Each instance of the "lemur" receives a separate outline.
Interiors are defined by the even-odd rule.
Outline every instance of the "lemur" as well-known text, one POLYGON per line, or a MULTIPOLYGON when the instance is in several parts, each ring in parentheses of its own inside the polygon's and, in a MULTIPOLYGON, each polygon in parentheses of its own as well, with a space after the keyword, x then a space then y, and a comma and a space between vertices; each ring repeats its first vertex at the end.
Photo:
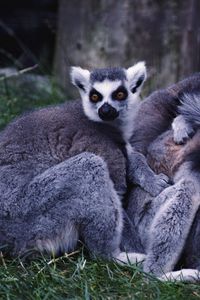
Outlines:
POLYGON ((140 62, 135 65, 127 69, 119 68, 109 68, 93 70, 91 73, 87 70, 77 67, 72 67, 71 74, 72 83, 78 88, 82 101, 84 112, 88 119, 97 122, 111 125, 111 126, 120 130, 125 143, 129 159, 132 161, 131 165, 133 168, 131 178, 134 183, 140 185, 154 196, 158 195, 162 190, 168 186, 168 177, 162 173, 156 174, 151 170, 143 156, 132 148, 129 142, 133 132, 135 124, 135 118, 141 102, 139 96, 143 83, 146 78, 146 68, 144 62, 140 62), (133 166, 137 160, 137 167, 133 166))
MULTIPOLYGON (((127 88, 127 82, 116 82, 106 76, 108 69, 95 71, 95 75, 90 77, 87 70, 79 68, 72 68, 72 82, 79 88, 81 95, 85 114, 90 119, 96 122, 109 122, 120 129, 127 145, 129 162, 129 173, 132 181, 140 184, 140 186, 153 195, 157 194, 158 190, 155 190, 155 182, 156 175, 150 167, 142 152, 137 149, 138 143, 145 147, 145 144, 154 132, 158 132, 163 129, 166 125, 173 128, 173 139, 178 144, 183 144, 194 134, 195 126, 193 119, 194 111, 194 103, 192 107, 190 101, 191 96, 184 94, 182 96, 167 99, 166 103, 157 97, 157 105, 154 106, 153 96, 142 104, 137 101, 129 101, 134 96, 129 92, 135 92, 135 85, 133 91, 127 88), (135 105, 135 110, 128 108, 118 119, 119 106, 123 107, 127 105, 135 105), (161 115, 155 120, 148 122, 150 118, 159 112, 159 107, 161 115), (91 79, 99 76, 101 81, 95 85, 91 79), (140 133, 139 138, 143 134, 149 138, 143 141, 142 137, 138 140, 137 129, 140 133), (126 114, 130 114, 129 121, 124 127, 123 122, 127 120, 126 114), (129 144, 130 136, 137 143, 132 143, 133 148, 129 144), (117 99, 117 92, 121 97, 117 99), (155 127, 155 121, 159 126, 155 127), (165 118, 161 123, 161 118, 165 118), (101 113, 105 110, 105 114, 101 113), (104 77, 102 71, 105 73, 104 77), (161 114, 165 111, 167 113, 161 114), (144 110, 147 115, 144 114, 144 110)), ((150 243, 151 245, 147 251, 147 258, 144 267, 145 271, 153 271, 159 276, 161 272, 165 272, 173 270, 173 265, 177 258, 184 244, 185 239, 188 233, 198 207, 200 198, 196 200, 192 198, 187 199, 191 193, 197 190, 197 180, 191 177, 188 183, 180 181, 180 176, 178 172, 176 176, 178 184, 168 189, 160 195, 160 198, 167 199, 166 194, 173 195, 174 200, 167 201, 164 207, 156 215, 151 228, 154 228, 153 234, 149 234, 149 237, 154 236, 150 243), (160 228, 167 227, 171 233, 175 222, 177 226, 176 230, 180 233, 178 243, 176 231, 174 235, 171 241, 164 242, 168 236, 164 230, 160 228), (155 262, 155 258, 159 255, 157 248, 159 248, 157 244, 164 245, 161 250, 168 244, 168 248, 155 262), (173 215, 172 211, 175 205, 179 205, 178 200, 183 202, 177 213, 173 215), (159 260, 163 260, 162 265, 159 265, 159 260), (153 238, 160 236, 160 240, 153 238), (180 195, 180 190, 182 199, 179 200, 180 195), (168 255, 164 256, 169 249, 168 255), (168 256, 173 254, 173 258, 168 256), (159 223, 160 229, 156 224, 159 223), (154 254, 154 260, 151 259, 154 254), (153 249, 155 251, 152 256, 153 249), (166 221, 166 214, 168 218, 166 221), (184 192, 180 189, 184 189, 184 192)), ((160 205, 160 200, 155 200, 155 207, 160 205)), ((142 64, 137 65, 141 68, 142 64)))
POLYGON ((126 70, 115 68, 90 72, 74 68, 72 77, 83 95, 90 85, 90 92, 87 106, 83 96, 83 101, 78 100, 55 106, 39 109, 18 118, 9 124, 0 134, 0 245, 6 245, 12 255, 22 255, 28 250, 45 251, 56 255, 72 250, 76 247, 78 239, 84 242, 92 254, 96 254, 108 258, 116 258, 126 262, 144 259, 144 255, 139 253, 128 253, 128 259, 126 253, 120 251, 120 245, 124 214, 122 207, 121 199, 126 191, 126 159, 124 155, 125 140, 129 134, 122 136, 120 128, 126 127, 127 121, 131 126, 132 118, 131 109, 133 113, 141 87, 146 75, 144 64, 140 63, 126 70), (98 115, 93 108, 91 121, 86 116, 89 105, 99 106, 98 115), (110 95, 111 93, 113 106, 110 105, 110 95), (98 118, 105 122, 94 122, 98 118), (110 119, 115 126, 110 126, 110 119), (112 80, 112 85, 106 84, 112 80))
MULTIPOLYGON (((18 118, 8 125, 0 135, 0 223, 1 227, 0 236, 0 244, 8 247, 13 255, 19 255, 31 249, 58 254, 75 248, 79 238, 84 241, 90 252, 109 258, 116 258, 127 262, 127 255, 119 249, 123 224, 123 212, 119 195, 123 195, 126 189, 126 161, 123 152, 125 136, 122 137, 117 127, 108 124, 91 121, 86 117, 79 100, 61 105, 37 110, 18 118)), ((103 79, 113 78, 114 83, 119 75, 123 75, 124 80, 128 87, 132 89, 131 93, 136 96, 142 83, 136 66, 126 70, 107 69, 103 79)), ((128 260, 133 262, 144 259, 144 255, 136 253, 128 253, 128 260)), ((103 83, 99 71, 93 73, 97 75, 96 82, 103 83)), ((157 177, 159 182, 166 181, 161 178, 157 177)), ((158 184, 160 190, 164 184, 158 184)), ((123 110, 118 110, 120 117, 123 110)), ((107 114, 106 109, 102 114, 107 114)))
MULTIPOLYGON (((200 86, 200 74, 198 73, 166 89, 155 92, 142 102, 135 120, 135 125, 133 134, 130 140, 132 147, 142 154, 152 169, 157 173, 164 172, 174 183, 172 186, 168 187, 155 198, 140 188, 133 189, 129 197, 127 212, 138 230, 144 250, 147 255, 144 265, 145 272, 152 272, 158 276, 173 271, 178 261, 181 261, 183 267, 194 269, 181 272, 169 273, 171 278, 194 280, 200 280, 200 274, 196 269, 200 269, 199 245, 200 237, 200 221, 199 217, 200 191, 199 153, 200 147, 200 133, 199 128, 200 115, 199 110, 200 106, 199 102, 200 86)), ((131 166, 130 171, 135 170, 131 166)))

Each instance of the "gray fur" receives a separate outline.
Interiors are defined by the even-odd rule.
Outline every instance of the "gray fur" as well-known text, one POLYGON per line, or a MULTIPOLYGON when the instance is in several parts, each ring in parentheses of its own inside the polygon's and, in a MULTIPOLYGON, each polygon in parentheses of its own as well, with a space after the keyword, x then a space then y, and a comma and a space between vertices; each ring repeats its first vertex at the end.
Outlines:
POLYGON ((187 140, 191 138, 194 134, 195 133, 194 126, 185 119, 184 115, 179 115, 173 120, 172 124, 172 128, 174 132, 174 142, 178 144, 183 144, 187 142, 187 140))
POLYGON ((143 154, 136 151, 132 151, 132 153, 128 153, 128 177, 130 181, 135 183, 142 187, 144 190, 148 192, 153 196, 160 194, 160 192, 169 186, 169 177, 161 173, 159 174, 155 174, 153 170, 150 168, 144 155, 143 154))
MULTIPOLYGON (((127 211, 134 224, 140 228, 140 236, 143 241, 144 249, 147 253, 147 257, 144 263, 144 270, 148 272, 152 272, 157 275, 161 275, 166 272, 173 270, 181 255, 199 205, 200 197, 198 185, 199 174, 194 173, 190 164, 189 168, 185 168, 183 164, 178 173, 174 173, 175 184, 162 193, 156 199, 148 201, 144 211, 140 204, 141 199, 138 200, 139 206, 139 212, 135 204, 136 195, 134 193, 134 204, 129 201, 129 205, 127 211), (130 214, 131 206, 136 212, 136 214, 130 214), (136 223, 137 218, 139 223, 136 223), (160 206, 164 203, 163 207, 160 206), (136 219, 133 217, 135 215, 136 219)), ((148 165, 143 154, 148 154, 148 147, 154 140, 157 136, 170 127, 172 121, 178 111, 177 106, 177 97, 170 91, 162 91, 154 95, 151 99, 153 101, 147 100, 142 104, 139 110, 138 116, 134 123, 136 124, 131 142, 134 149, 134 155, 135 161, 131 159, 129 164, 133 163, 133 167, 137 172, 133 174, 133 177, 138 178, 144 186, 145 183, 150 186, 155 182, 155 177, 153 171, 148 173, 147 177, 153 178, 152 183, 145 179, 145 173, 148 165), (147 122, 159 112, 162 116, 156 120, 154 118, 152 124, 147 122), (141 117, 145 110, 148 114, 146 119, 141 117), (162 106, 162 100, 168 99, 164 104, 164 109, 162 106), (144 140, 144 135, 148 133, 148 140, 144 140), (141 121, 143 122, 142 126, 146 131, 141 131, 141 121), (154 112, 152 109, 155 103, 156 104, 154 112), (156 124, 158 120, 162 122, 156 124), (143 139, 140 140, 141 135, 143 139), (139 136, 137 133, 140 131, 139 136)), ((162 181, 168 178, 161 175, 162 181)), ((124 238, 121 239, 123 244, 124 238)), ((130 174, 134 171, 129 171, 130 174)))
POLYGON ((143 101, 140 107, 139 111, 135 120, 135 124, 132 136, 130 141, 132 146, 134 146, 134 149, 146 155, 148 150, 149 145, 160 135, 167 130, 171 128, 171 125, 174 119, 179 113, 180 102, 179 95, 181 93, 188 93, 188 90, 193 95, 194 91, 197 93, 199 89, 200 85, 200 73, 196 74, 183 80, 178 83, 173 85, 166 89, 160 90, 153 93, 143 101))
POLYGON ((95 81, 101 82, 105 80, 106 79, 113 81, 118 80, 122 81, 126 80, 126 74, 124 69, 119 67, 114 67, 116 68, 111 67, 113 68, 95 69, 91 72, 90 79, 90 80, 93 85, 95 81))
POLYGON ((26 192, 24 196, 18 204, 19 209, 23 210, 20 215, 21 221, 21 225, 30 228, 25 236, 23 231, 24 240, 21 246, 22 238, 17 241, 14 249, 16 254, 21 254, 28 249, 33 248, 46 251, 57 254, 66 252, 73 250, 76 246, 78 239, 82 236, 87 246, 93 253, 110 257, 115 254, 117 254, 122 226, 121 206, 119 198, 114 190, 113 185, 108 175, 107 167, 101 158, 92 154, 83 153, 49 168, 41 174, 33 178, 26 188, 26 192), (100 193, 96 196, 96 190, 100 193), (103 209, 106 207, 106 214, 103 209), (110 194, 106 193, 110 190, 110 194))
MULTIPOLYGON (((143 250, 147 255, 144 264, 144 271, 153 273, 158 276, 161 276, 167 272, 174 270, 178 261, 184 257, 185 263, 181 266, 188 268, 194 268, 199 269, 197 264, 191 261, 196 245, 196 235, 192 241, 188 232, 193 236, 192 232, 200 229, 199 227, 192 225, 200 202, 199 186, 194 184, 194 182, 191 177, 185 177, 186 173, 185 172, 182 179, 172 186, 167 188, 158 196, 154 198, 148 193, 143 190, 139 187, 132 191, 130 195, 127 210, 128 215, 136 227, 138 231, 137 233, 140 237, 143 250), (183 249, 187 249, 187 254, 185 257, 183 249), (186 241, 190 238, 190 243, 186 241)), ((196 252, 195 261, 200 260, 199 253, 196 252)), ((194 178, 195 182, 199 179, 199 173, 197 177, 194 178)))
POLYGON ((186 142, 187 140, 193 136, 197 128, 199 128, 200 122, 200 96, 199 92, 193 93, 186 92, 188 93, 184 93, 179 96, 180 102, 181 103, 179 107, 178 112, 181 114, 175 118, 172 124, 172 127, 174 131, 174 141, 178 144, 182 144, 186 142))
POLYGON ((142 85, 146 78, 146 68, 144 62, 140 62, 126 70, 121 68, 100 69, 90 72, 79 67, 71 67, 71 78, 72 82, 79 90, 85 114, 90 120, 102 123, 108 123, 120 130, 125 142, 128 142, 128 140, 132 134, 134 123, 134 117, 137 112, 138 103, 140 99, 139 95, 142 85), (123 96, 123 99, 118 99, 117 95, 120 91, 123 96), (92 95, 97 95, 97 101, 92 101, 92 95), (94 75, 98 75, 99 80, 93 80, 94 75))
MULTIPOLYGON (((144 259, 144 255, 137 255, 136 251, 140 249, 151 254, 152 249, 160 252, 159 262, 155 261, 153 272, 160 274, 159 268, 166 270, 173 267, 181 254, 181 247, 175 248, 176 242, 166 244, 169 249, 166 254, 170 261, 162 258, 162 251, 159 247, 160 240, 166 233, 162 225, 164 213, 158 213, 160 209, 159 203, 168 202, 166 213, 173 212, 174 207, 171 202, 175 203, 180 198, 179 193, 183 190, 185 200, 189 199, 183 211, 185 215, 179 220, 178 235, 181 230, 182 248, 188 235, 197 205, 193 207, 192 203, 198 203, 194 197, 197 191, 193 181, 184 182, 188 197, 184 192, 178 179, 172 190, 174 195, 175 187, 175 202, 168 198, 159 197, 154 199, 140 187, 130 193, 127 215, 122 209, 119 195, 124 195, 126 188, 126 162, 123 153, 124 142, 117 129, 104 124, 91 122, 86 118, 79 101, 72 103, 39 110, 18 119, 9 125, 0 135, 0 193, 1 197, 0 214, 1 229, 0 236, 1 245, 7 244, 14 255, 23 254, 32 249, 51 252, 68 251, 76 247, 78 237, 85 243, 91 253, 110 258, 115 258, 127 262, 127 256, 119 248, 121 242, 121 249, 129 249, 131 262, 144 259), (131 223, 133 233, 139 233, 134 243, 135 236, 127 237, 128 228, 131 223), (121 240, 121 233, 123 225, 123 217, 125 221, 121 240), (177 255, 172 259, 172 249, 177 255), (185 216, 189 217, 189 222, 185 222, 185 216), (156 231, 155 237, 150 233, 156 231)), ((148 157, 149 153, 149 147, 162 132, 170 127, 177 104, 176 98, 171 91, 162 91, 155 94, 142 104, 135 125, 134 134, 131 140, 132 145, 136 151, 148 157)), ((150 254, 150 262, 147 257, 146 267, 152 266, 150 254)), ((177 242, 176 230, 172 239, 177 242)), ((179 209, 174 211, 179 217, 179 209)), ((153 171, 158 170, 154 164, 153 171)), ((185 174, 180 180, 185 180, 185 174)), ((196 253, 197 246, 192 251, 196 253)))
POLYGON ((165 190, 158 196, 154 198, 140 188, 137 188, 131 192, 128 203, 127 213, 129 217, 138 229, 138 233, 141 239, 143 250, 148 254, 144 265, 144 269, 158 275, 174 269, 179 260, 185 268, 199 268, 200 264, 199 247, 200 230, 199 223, 199 209, 200 195, 199 184, 200 174, 198 170, 194 170, 192 160, 190 163, 190 155, 199 150, 199 134, 196 134, 185 146, 176 146, 173 142, 172 136, 172 131, 164 132, 170 127, 178 106, 177 98, 180 91, 200 89, 200 77, 198 74, 177 84, 166 90, 160 91, 153 94, 146 100, 142 103, 136 119, 134 133, 131 140, 132 146, 147 157, 147 161, 156 173, 163 172, 174 180, 175 184, 165 190))
POLYGON ((146 160, 142 154, 136 151, 130 146, 129 141, 134 129, 135 124, 135 120, 134 120, 140 105, 139 100, 139 94, 142 84, 146 77, 146 69, 143 62, 140 62, 135 65, 127 69, 127 70, 119 68, 99 69, 89 73, 89 71, 81 69, 80 67, 72 67, 71 75, 73 84, 78 87, 81 96, 85 114, 91 120, 98 122, 103 122, 108 123, 108 121, 103 121, 99 113, 105 105, 115 112, 116 119, 109 122, 111 125, 119 129, 127 146, 128 162, 129 160, 128 174, 129 180, 133 183, 138 184, 153 195, 155 196, 159 194, 162 190, 168 186, 168 177, 163 174, 155 174, 150 168, 146 162, 146 160), (125 89, 127 94, 125 99, 121 101, 112 98, 112 94, 121 86, 125 89), (90 95, 89 91, 93 90, 95 88, 96 93, 101 93, 101 99, 94 104, 90 99, 90 95), (80 82, 84 87, 84 91, 79 83, 77 86, 77 79, 79 82, 81 77, 82 82, 80 82), (96 80, 102 83, 95 86, 96 80), (117 85, 111 81, 118 80, 117 85), (90 83, 88 80, 90 73, 90 83), (123 76, 119 75, 123 72, 123 76))
MULTIPOLYGON (((123 226, 123 211, 121 205, 121 199, 126 191, 126 161, 123 153, 124 143, 118 131, 108 125, 91 122, 85 117, 80 100, 64 104, 38 110, 17 119, 6 127, 0 136, 0 245, 5 246, 11 255, 24 255, 28 252, 42 251, 57 255, 69 251, 74 250, 79 239, 84 242, 91 253, 97 255, 108 258, 114 258, 121 261, 128 262, 127 254, 121 252, 120 247, 121 234, 123 226)), ((133 262, 144 259, 144 255, 137 255, 137 253, 130 253, 129 259, 133 262)))
MULTIPOLYGON (((120 200, 126 192, 126 160, 124 156, 124 150, 125 142, 119 127, 97 122, 92 122, 85 116, 80 100, 62 105, 41 109, 20 117, 6 127, 0 137, 0 192, 1 196, 0 215, 2 237, 0 237, 0 243, 8 244, 13 255, 21 255, 31 249, 50 252, 56 254, 74 249, 79 238, 86 244, 91 253, 111 258, 112 257, 127 262, 127 255, 121 253, 119 248, 123 223, 122 218, 129 224, 127 214, 122 210, 120 200)), ((90 72, 79 68, 73 68, 73 83, 78 85, 81 93, 85 93, 88 82, 90 72)), ((145 78, 145 65, 141 63, 127 70, 130 81, 126 84, 132 84, 137 80, 137 76, 145 78), (134 78, 135 71, 138 75, 134 78)), ((102 73, 112 80, 117 74, 124 78, 124 72, 114 69, 110 72, 103 70, 102 73)), ((129 259, 134 262, 143 259, 145 255, 139 255, 135 253, 129 253, 129 259)), ((123 126, 130 120, 123 117, 123 126)), ((134 100, 138 97, 135 91, 135 96, 134 100)), ((131 240, 127 237, 127 244, 131 240)))
MULTIPOLYGON (((90 206, 88 201, 88 212, 80 208, 88 198, 99 201, 97 195, 90 198, 95 190, 102 182, 102 194, 105 185, 111 185, 111 181, 106 175, 106 167, 102 159, 92 156, 87 160, 85 154, 79 158, 75 155, 88 150, 99 153, 103 150, 104 154, 109 156, 103 148, 107 148, 107 141, 116 151, 116 159, 122 158, 121 162, 125 164, 120 147, 116 149, 117 142, 112 141, 107 137, 104 142, 105 132, 99 133, 103 140, 99 143, 95 136, 95 125, 90 127, 90 122, 83 114, 80 101, 69 104, 39 110, 18 119, 12 123, 1 133, 0 146, 0 178, 1 202, 0 209, 1 233, 1 242, 12 245, 14 254, 22 253, 31 247, 36 247, 37 240, 57 238, 57 235, 62 235, 63 229, 71 227, 81 232, 79 228, 86 218, 85 214, 90 212, 90 206), (98 183, 92 180, 98 172, 100 177, 98 183), (86 140, 90 136, 91 143, 87 150, 86 140), (86 175, 91 170, 91 176, 86 175), (82 121, 82 127, 78 126, 82 121), (86 194, 86 199, 82 195, 86 194), (68 205, 68 210, 64 207, 68 205)), ((115 187, 120 192, 127 187, 124 179, 118 184, 118 178, 114 175, 117 181, 115 187)), ((118 199, 115 195, 118 214, 114 213, 117 223, 117 217, 120 224, 120 204, 118 199)), ((92 205, 92 209, 101 209, 101 206, 92 205)), ((113 172, 123 178, 125 173, 113 172)), ((115 194, 111 186, 108 190, 115 194)), ((122 170, 126 169, 121 164, 122 170)), ((111 161, 108 165, 114 165, 111 161)), ((101 199, 107 199, 106 195, 101 199)), ((67 244, 64 250, 68 250, 67 244)), ((112 220, 110 215, 108 219, 112 220)))
POLYGON ((179 112, 183 115, 186 120, 194 126, 195 125, 199 126, 200 124, 200 94, 197 90, 196 92, 190 93, 183 93, 180 97, 181 104, 179 108, 179 112))
POLYGON ((196 187, 192 179, 185 179, 184 178, 164 191, 157 197, 162 199, 154 199, 154 201, 164 203, 161 207, 157 207, 157 211, 149 230, 149 244, 147 248, 147 257, 144 266, 144 270, 147 272, 152 272, 157 275, 161 275, 169 271, 173 270, 177 262, 184 247, 185 243, 187 237, 196 213, 200 203, 200 190, 196 184, 196 187), (164 197, 164 202, 162 197, 164 197))

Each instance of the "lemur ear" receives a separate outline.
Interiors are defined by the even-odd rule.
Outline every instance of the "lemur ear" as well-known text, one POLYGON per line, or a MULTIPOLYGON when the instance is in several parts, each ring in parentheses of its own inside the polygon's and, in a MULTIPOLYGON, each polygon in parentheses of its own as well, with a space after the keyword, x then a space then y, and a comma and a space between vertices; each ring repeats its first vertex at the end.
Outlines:
POLYGON ((87 70, 80 67, 71 67, 71 72, 70 72, 72 84, 73 84, 80 90, 84 92, 86 92, 86 87, 88 86, 90 77, 90 72, 87 70))
POLYGON ((129 84, 131 92, 134 93, 141 89, 143 83, 146 79, 147 75, 146 73, 146 69, 145 62, 138 62, 138 63, 131 67, 126 70, 127 74, 127 77, 129 84))

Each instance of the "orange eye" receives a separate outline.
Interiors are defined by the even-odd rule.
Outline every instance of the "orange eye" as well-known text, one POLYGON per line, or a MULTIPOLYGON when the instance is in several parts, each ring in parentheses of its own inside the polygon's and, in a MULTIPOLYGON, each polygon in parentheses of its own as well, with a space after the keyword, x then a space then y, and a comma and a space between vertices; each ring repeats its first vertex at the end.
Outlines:
POLYGON ((92 102, 98 102, 99 100, 99 96, 96 94, 92 94, 90 98, 92 102))
POLYGON ((124 92, 118 92, 116 96, 117 100, 124 100, 126 96, 124 92))

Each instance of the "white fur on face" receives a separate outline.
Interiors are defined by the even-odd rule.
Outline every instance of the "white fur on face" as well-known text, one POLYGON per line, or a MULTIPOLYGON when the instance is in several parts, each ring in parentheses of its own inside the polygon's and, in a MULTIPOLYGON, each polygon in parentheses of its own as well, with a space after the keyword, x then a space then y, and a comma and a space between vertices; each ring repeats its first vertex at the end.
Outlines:
POLYGON ((122 85, 122 83, 120 80, 116 81, 105 80, 102 82, 95 82, 93 86, 93 88, 97 90, 98 92, 102 94, 103 98, 102 101, 97 103, 96 105, 97 111, 104 103, 108 103, 118 111, 119 111, 127 105, 128 100, 127 102, 128 97, 126 100, 120 102, 112 99, 112 94, 116 89, 122 85))
POLYGON ((134 122, 134 118, 138 110, 139 105, 138 104, 140 100, 139 95, 139 89, 135 93, 131 93, 127 79, 122 83, 120 80, 116 81, 111 81, 107 79, 102 82, 95 82, 91 88, 95 89, 100 93, 101 93, 103 97, 102 101, 96 103, 96 104, 92 103, 89 99, 89 93, 82 93, 82 102, 85 113, 90 120, 98 122, 105 122, 99 117, 98 112, 99 108, 105 103, 109 103, 113 107, 119 112, 119 116, 113 121, 108 123, 110 124, 119 127, 122 133, 125 140, 128 141, 132 134, 133 130, 134 122), (112 94, 121 84, 127 89, 128 95, 127 99, 122 101, 112 100, 112 94))
POLYGON ((98 112, 101 106, 105 103, 110 104, 119 114, 118 118, 108 123, 110 124, 119 127, 126 141, 129 139, 132 134, 133 130, 134 122, 134 118, 136 114, 138 109, 139 95, 142 85, 146 78, 146 68, 144 62, 140 62, 125 70, 124 70, 127 76, 126 80, 113 80, 105 79, 104 81, 100 82, 97 81, 91 84, 90 79, 90 72, 81 68, 77 67, 73 67, 71 74, 72 81, 78 88, 82 99, 82 103, 85 114, 90 120, 97 122, 105 122, 99 117, 98 112), (121 85, 125 87, 128 93, 127 99, 121 101, 113 100, 112 97, 112 93, 118 89, 121 85), (92 103, 89 98, 89 93, 92 88, 98 91, 102 96, 102 100, 96 103, 92 103), (80 83, 84 88, 80 87, 80 83), (131 90, 134 89, 134 92, 131 90))
MULTIPOLYGON (((145 62, 138 62, 138 63, 134 65, 126 70, 128 83, 129 83, 129 88, 132 89, 136 84, 139 78, 143 77, 143 82, 145 81, 147 76, 146 71, 146 69, 145 62)), ((140 91, 143 84, 144 83, 142 83, 140 87, 137 88, 139 89, 140 91)))
POLYGON ((120 112, 120 111, 133 105, 135 105, 135 103, 138 99, 138 96, 139 92, 137 91, 136 93, 132 94, 129 89, 128 86, 128 82, 126 81, 122 84, 121 80, 117 81, 111 81, 106 79, 102 82, 95 82, 93 86, 90 88, 93 88, 97 90, 103 97, 102 101, 96 103, 96 104, 92 103, 89 99, 89 90, 87 95, 80 95, 82 96, 83 104, 84 109, 89 119, 96 121, 102 122, 98 115, 98 110, 104 103, 108 103, 118 111, 120 112), (122 101, 113 100, 112 98, 112 94, 117 88, 121 86, 122 85, 127 89, 128 95, 127 99, 126 99, 122 101))
POLYGON ((93 86, 93 88, 97 90, 98 92, 102 94, 103 98, 103 103, 108 102, 109 99, 113 91, 114 91, 122 84, 120 80, 115 81, 111 81, 107 79, 102 82, 95 82, 93 86))
MULTIPOLYGON (((79 83, 85 88, 83 89, 87 89, 89 82, 90 76, 90 72, 88 70, 80 68, 81 67, 71 67, 71 74, 70 72, 71 78, 72 84, 73 84, 79 88, 77 84, 78 83, 79 83)), ((79 89, 80 91, 82 90, 80 89, 79 89)))
POLYGON ((89 99, 89 91, 88 89, 88 94, 82 95, 82 100, 84 111, 87 116, 90 120, 99 122, 103 122, 103 120, 99 117, 98 113, 98 109, 106 102, 110 104, 114 107, 115 107, 113 104, 113 100, 111 99, 111 95, 113 91, 114 91, 122 84, 120 80, 118 81, 111 81, 106 79, 102 82, 96 82, 89 88, 93 88, 97 90, 103 97, 102 101, 95 103, 97 104, 92 103, 89 99))
POLYGON ((81 93, 82 102, 83 108, 85 114, 88 118, 90 120, 97 122, 104 122, 99 118, 96 107, 91 103, 89 99, 89 95, 85 93, 81 93))

